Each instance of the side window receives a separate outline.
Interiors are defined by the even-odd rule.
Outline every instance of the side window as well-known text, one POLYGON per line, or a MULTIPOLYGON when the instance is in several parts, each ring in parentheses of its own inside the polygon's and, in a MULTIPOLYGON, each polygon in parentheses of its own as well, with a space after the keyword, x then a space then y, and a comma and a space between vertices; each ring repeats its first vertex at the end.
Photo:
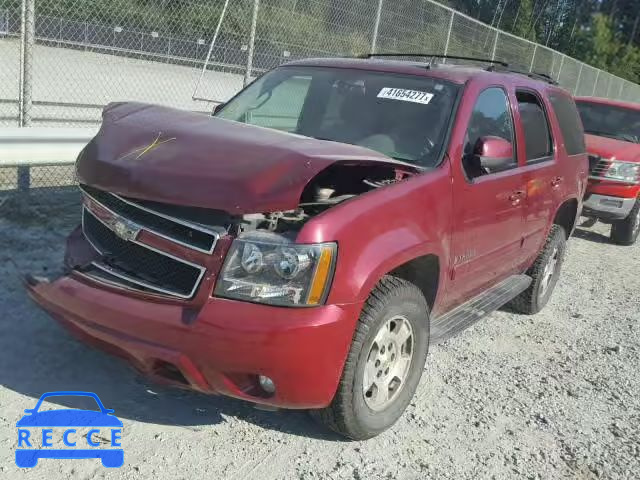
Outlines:
POLYGON ((584 132, 576 104, 568 95, 554 92, 550 96, 550 100, 558 121, 565 142, 565 146, 568 155, 584 154, 586 150, 584 132))
POLYGON ((526 162, 530 163, 546 159, 552 156, 553 152, 552 138, 546 114, 540 100, 536 94, 528 91, 517 91, 516 95, 525 138, 526 162))
POLYGON ((247 113, 247 118, 243 119, 245 123, 292 132, 297 129, 300 116, 311 82, 311 77, 305 76, 293 76, 276 85, 273 89, 261 93, 253 102, 247 113))
POLYGON ((492 87, 485 90, 479 95, 473 110, 467 131, 465 140, 463 164, 466 174, 470 179, 489 174, 517 167, 515 156, 513 125, 511 110, 506 92, 500 87, 492 87), (482 137, 497 137, 506 141, 512 146, 511 161, 507 161, 498 168, 487 169, 482 165, 478 156, 475 151, 479 141, 482 137))

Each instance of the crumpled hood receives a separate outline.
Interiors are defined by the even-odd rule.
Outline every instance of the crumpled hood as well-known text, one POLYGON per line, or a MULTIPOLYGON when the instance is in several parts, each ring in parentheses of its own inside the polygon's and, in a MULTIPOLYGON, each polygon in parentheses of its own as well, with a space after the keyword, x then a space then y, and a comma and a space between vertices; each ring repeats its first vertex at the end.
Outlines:
POLYGON ((107 106, 103 113, 103 123, 98 133, 80 154, 77 164, 79 182, 130 197, 181 205, 218 209, 237 214, 296 209, 305 185, 317 174, 332 164, 338 162, 359 163, 399 163, 383 155, 362 147, 315 139, 170 108, 137 103, 115 103, 107 106))
POLYGON ((586 140, 587 150, 590 154, 596 155, 608 159, 613 159, 631 162, 640 162, 640 144, 636 144, 615 139, 587 134, 585 136, 586 140))

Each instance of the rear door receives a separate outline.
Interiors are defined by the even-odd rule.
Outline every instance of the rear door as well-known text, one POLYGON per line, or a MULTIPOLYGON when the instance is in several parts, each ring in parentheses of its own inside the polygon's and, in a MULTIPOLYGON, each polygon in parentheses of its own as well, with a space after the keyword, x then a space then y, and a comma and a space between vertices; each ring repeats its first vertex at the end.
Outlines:
POLYGON ((511 101, 506 90, 500 86, 493 86, 485 89, 479 93, 470 116, 464 140, 464 149, 460 158, 452 158, 455 186, 453 199, 455 216, 453 220, 451 286, 449 300, 452 306, 479 293, 511 273, 521 254, 523 219, 523 204, 526 199, 525 181, 522 169, 518 166, 511 101), (481 137, 494 136, 503 138, 513 145, 513 163, 499 171, 480 171, 469 167, 475 144, 481 137))
POLYGON ((521 258, 521 266, 531 263, 531 259, 536 255, 544 242, 551 219, 555 213, 555 208, 560 204, 563 184, 566 180, 563 175, 558 163, 559 156, 548 112, 550 107, 546 104, 538 91, 526 88, 516 88, 517 109, 516 118, 519 119, 517 132, 520 150, 525 162, 524 171, 526 187, 526 199, 523 204, 524 212, 523 235, 524 233, 523 254, 521 258))

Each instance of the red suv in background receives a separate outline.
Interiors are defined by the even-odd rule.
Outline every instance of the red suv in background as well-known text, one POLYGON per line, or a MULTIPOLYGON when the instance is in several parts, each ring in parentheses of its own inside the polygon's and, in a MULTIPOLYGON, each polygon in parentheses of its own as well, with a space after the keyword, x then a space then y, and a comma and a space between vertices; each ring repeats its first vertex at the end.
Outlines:
POLYGON ((590 97, 576 98, 576 101, 586 134, 586 140, 590 161, 590 174, 583 215, 612 224, 611 239, 620 245, 633 245, 640 234, 640 104, 630 103, 590 97))
POLYGON ((543 77, 512 72, 495 62, 484 68, 426 62, 365 59, 317 59, 294 62, 264 74, 218 110, 213 118, 169 108, 133 103, 113 104, 104 109, 102 129, 77 158, 77 172, 84 198, 82 224, 68 238, 65 276, 52 282, 28 276, 28 288, 33 299, 81 339, 124 357, 143 372, 170 384, 278 407, 309 409, 329 427, 353 439, 364 439, 380 433, 394 423, 409 404, 423 372, 429 344, 441 342, 508 302, 519 312, 533 315, 546 305, 559 278, 566 245, 581 211, 588 170, 583 133, 573 98, 543 77))

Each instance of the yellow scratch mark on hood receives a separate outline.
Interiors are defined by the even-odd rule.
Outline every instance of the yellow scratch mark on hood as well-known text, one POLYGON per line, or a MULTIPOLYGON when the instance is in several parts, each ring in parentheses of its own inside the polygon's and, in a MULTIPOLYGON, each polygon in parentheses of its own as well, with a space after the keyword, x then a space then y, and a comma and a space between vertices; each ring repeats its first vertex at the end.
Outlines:
POLYGON ((150 144, 136 149, 117 159, 117 161, 123 160, 128 157, 133 155, 138 154, 135 158, 135 161, 139 159, 144 155, 155 149, 160 146, 176 139, 176 137, 171 137, 160 141, 162 134, 160 131, 154 141, 150 144))

